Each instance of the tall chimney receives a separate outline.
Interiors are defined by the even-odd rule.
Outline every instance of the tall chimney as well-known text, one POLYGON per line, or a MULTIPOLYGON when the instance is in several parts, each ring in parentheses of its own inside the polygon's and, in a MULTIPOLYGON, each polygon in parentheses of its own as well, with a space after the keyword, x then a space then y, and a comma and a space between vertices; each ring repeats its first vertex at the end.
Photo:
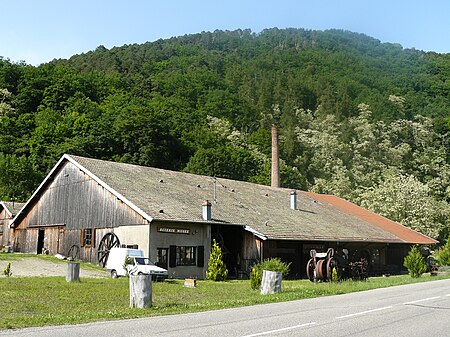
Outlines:
POLYGON ((205 200, 202 205, 202 216, 203 220, 210 221, 211 221, 212 217, 211 212, 211 202, 210 202, 207 200, 205 200))
POLYGON ((279 164, 278 143, 278 133, 276 125, 272 125, 272 131, 271 129, 272 137, 272 160, 271 181, 271 186, 274 187, 280 187, 279 176, 280 176, 279 169, 279 164))

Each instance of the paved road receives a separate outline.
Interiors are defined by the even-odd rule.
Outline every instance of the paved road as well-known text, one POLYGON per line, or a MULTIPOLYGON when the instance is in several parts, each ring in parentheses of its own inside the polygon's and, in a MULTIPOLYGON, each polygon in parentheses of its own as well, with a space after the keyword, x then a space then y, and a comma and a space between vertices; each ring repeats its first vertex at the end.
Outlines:
POLYGON ((322 337, 355 336, 372 337, 376 336, 415 337, 450 337, 450 280, 440 280, 431 282, 408 285, 335 296, 304 300, 190 314, 87 324, 72 326, 49 327, 0 332, 0 337, 11 336, 28 336, 63 337, 82 336, 90 337, 131 336, 135 337, 148 336, 233 336, 246 337, 269 336, 301 336, 322 337))

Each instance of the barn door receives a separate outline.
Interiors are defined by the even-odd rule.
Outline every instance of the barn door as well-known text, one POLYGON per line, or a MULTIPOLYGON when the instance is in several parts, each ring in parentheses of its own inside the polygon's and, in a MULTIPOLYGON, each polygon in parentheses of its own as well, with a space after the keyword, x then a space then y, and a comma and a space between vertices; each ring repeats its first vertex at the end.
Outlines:
POLYGON ((38 233, 37 248, 37 254, 42 254, 44 246, 45 230, 43 229, 39 229, 38 233))

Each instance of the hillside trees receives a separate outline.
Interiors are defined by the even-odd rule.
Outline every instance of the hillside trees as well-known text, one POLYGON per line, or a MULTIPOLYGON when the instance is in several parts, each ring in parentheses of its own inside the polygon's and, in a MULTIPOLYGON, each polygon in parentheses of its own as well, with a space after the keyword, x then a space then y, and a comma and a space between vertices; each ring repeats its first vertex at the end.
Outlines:
POLYGON ((270 128, 272 123, 279 125, 282 186, 334 194, 357 203, 439 238, 448 230, 447 203, 450 199, 450 154, 447 135, 450 130, 448 76, 450 72, 450 59, 448 55, 409 50, 362 35, 338 30, 320 31, 273 28, 256 34, 246 30, 208 32, 163 40, 108 49, 102 46, 93 51, 64 60, 56 60, 36 67, 0 58, 0 154, 3 162, 0 173, 25 179, 18 191, 10 192, 5 179, 0 181, 3 198, 15 196, 25 199, 39 183, 38 176, 42 177, 65 152, 92 157, 270 184, 270 128), (421 213, 402 205, 403 200, 427 207, 421 213))
POLYGON ((434 132, 431 119, 418 116, 413 121, 400 119, 389 124, 382 122, 374 122, 370 120, 371 112, 368 105, 361 103, 359 115, 340 122, 337 121, 335 115, 324 115, 302 110, 297 111, 298 118, 302 120, 305 126, 296 128, 301 151, 295 161, 301 171, 309 172, 310 189, 316 192, 333 194, 354 202, 434 238, 444 239, 450 227, 448 198, 449 182, 447 174, 449 168, 445 158, 445 149, 438 134, 434 132))

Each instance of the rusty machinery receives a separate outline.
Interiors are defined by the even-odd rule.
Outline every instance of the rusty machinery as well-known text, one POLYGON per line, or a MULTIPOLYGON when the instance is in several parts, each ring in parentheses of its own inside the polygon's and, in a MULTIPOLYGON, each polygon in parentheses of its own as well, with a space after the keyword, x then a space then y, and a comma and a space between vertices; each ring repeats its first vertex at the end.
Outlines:
POLYGON ((312 282, 319 281, 333 281, 333 277, 337 277, 338 280, 344 280, 350 278, 354 280, 365 280, 368 276, 368 271, 369 255, 367 251, 361 252, 355 251, 350 258, 347 250, 343 249, 341 253, 335 253, 334 248, 329 248, 326 253, 318 253, 314 249, 310 251, 311 259, 307 262, 306 272, 308 277, 312 282), (335 268, 336 274, 332 275, 335 268))

